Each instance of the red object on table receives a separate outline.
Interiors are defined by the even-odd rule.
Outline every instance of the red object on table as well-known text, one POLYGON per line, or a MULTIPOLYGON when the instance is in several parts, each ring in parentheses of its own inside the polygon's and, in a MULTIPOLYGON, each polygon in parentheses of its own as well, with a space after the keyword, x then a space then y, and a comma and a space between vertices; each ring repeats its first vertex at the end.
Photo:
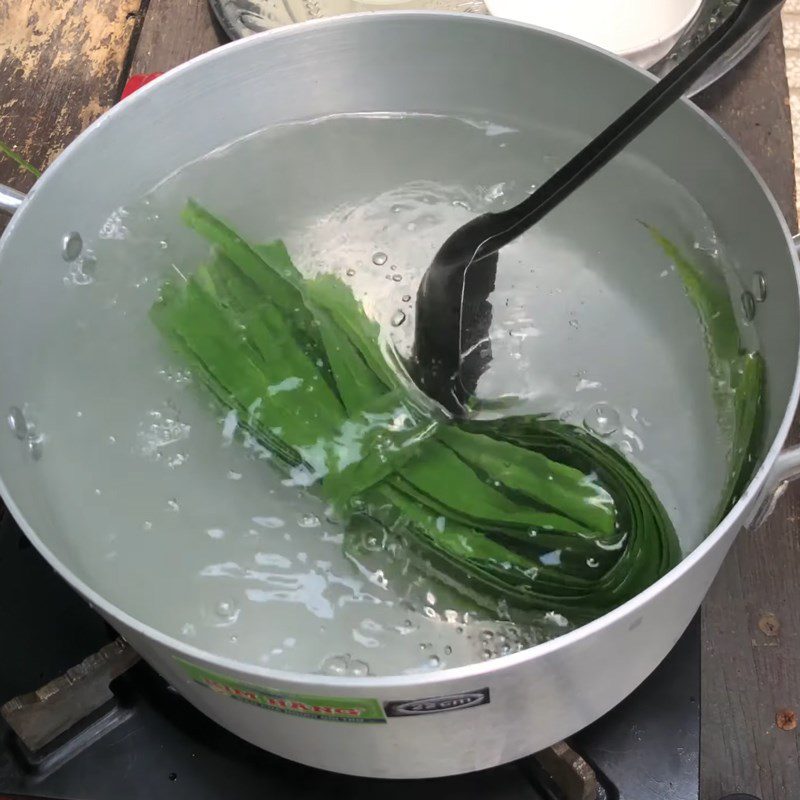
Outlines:
POLYGON ((131 94, 143 86, 157 78, 164 73, 151 73, 147 74, 138 74, 130 76, 124 88, 120 99, 124 99, 131 94))

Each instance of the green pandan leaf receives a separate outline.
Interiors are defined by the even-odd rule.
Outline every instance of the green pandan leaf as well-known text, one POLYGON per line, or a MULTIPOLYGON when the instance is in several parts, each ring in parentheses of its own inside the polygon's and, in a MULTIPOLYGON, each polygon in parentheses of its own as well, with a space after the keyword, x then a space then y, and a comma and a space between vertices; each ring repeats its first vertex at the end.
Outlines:
POLYGON ((0 152, 12 160, 22 169, 32 174, 37 178, 41 177, 41 171, 22 157, 8 145, 1 141, 0 142, 0 152))
MULTIPOLYGON (((681 555, 673 525, 650 485, 620 453, 581 429, 533 415, 490 421, 454 421, 409 383, 381 349, 380 332, 345 283, 330 275, 305 280, 281 243, 253 245, 196 203, 189 203, 184 215, 186 222, 212 244, 216 256, 181 285, 166 284, 150 315, 160 331, 193 367, 202 383, 275 458, 272 463, 287 471, 306 469, 309 484, 344 515, 367 516, 388 530, 400 531, 420 569, 432 570, 466 595, 494 609, 501 600, 516 608, 568 613, 575 622, 594 618, 637 594, 677 563, 681 555)), ((761 379, 756 357, 734 352, 728 329, 714 331, 716 357, 742 368, 736 384, 751 392, 761 379)), ((750 404, 739 402, 730 411, 743 426, 753 417, 750 404)), ((722 300, 689 287, 711 308, 722 300)), ((357 555, 359 536, 346 536, 345 548, 357 555)), ((699 284, 692 272, 685 270, 687 287, 699 284)))
POLYGON ((720 504, 719 517, 723 516, 737 499, 750 477, 753 459, 760 440, 765 377, 763 359, 759 353, 750 351, 744 345, 730 294, 722 276, 709 276, 675 245, 656 230, 651 230, 652 235, 674 265, 683 283, 688 297, 696 310, 704 333, 712 385, 712 392, 716 407, 719 426, 729 448, 729 478, 720 504))

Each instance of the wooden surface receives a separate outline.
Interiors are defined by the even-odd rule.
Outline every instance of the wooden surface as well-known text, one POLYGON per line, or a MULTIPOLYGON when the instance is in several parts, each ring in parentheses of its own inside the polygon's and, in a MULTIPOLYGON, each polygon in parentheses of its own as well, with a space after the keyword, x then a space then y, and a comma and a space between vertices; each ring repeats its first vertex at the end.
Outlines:
POLYGON ((140 37, 133 57, 131 73, 163 72, 226 41, 225 35, 218 25, 206 0, 150 0, 140 37))
MULTIPOLYGON (((145 0, 0 0, 0 139, 10 145, 35 166, 43 168, 83 129, 117 100, 145 0)), ((26 191, 32 183, 33 177, 21 171, 9 159, 0 159, 0 181, 26 191)))
MULTIPOLYGON (((742 536, 723 569, 703 609, 702 800, 717 800, 728 792, 745 791, 765 800, 800 800, 800 765, 798 755, 798 730, 791 729, 791 712, 800 710, 800 539, 795 530, 800 517, 800 488, 790 491, 764 529, 742 536)), ((44 166, 81 129, 117 98, 129 63, 134 72, 162 71, 223 41, 204 0, 5 0, 0 0, 0 136, 33 162, 44 166)), ((795 227, 791 134, 781 34, 777 29, 749 60, 702 97, 699 102, 738 141, 769 184, 791 224, 795 227)), ((30 180, 7 162, 0 161, 0 180, 26 189, 30 180)))
MULTIPOLYGON (((703 800, 715 800, 734 791, 751 793, 762 800, 788 800, 800 797, 800 759, 798 730, 782 730, 776 723, 782 711, 800 711, 800 539, 797 522, 800 518, 800 486, 794 485, 767 524, 758 531, 741 534, 702 608, 703 650, 701 708, 701 780, 703 800)), ((797 228, 790 115, 782 38, 778 26, 762 46, 732 74, 710 89, 698 102, 736 139, 769 185, 794 232, 797 228)))

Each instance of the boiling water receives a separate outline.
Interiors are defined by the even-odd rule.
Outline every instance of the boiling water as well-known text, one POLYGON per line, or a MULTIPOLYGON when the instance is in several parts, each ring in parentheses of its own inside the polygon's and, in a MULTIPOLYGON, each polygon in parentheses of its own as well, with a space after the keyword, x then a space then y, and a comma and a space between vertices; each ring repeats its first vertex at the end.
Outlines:
MULTIPOLYGON (((192 196, 257 242, 283 237, 298 267, 307 274, 331 271, 348 283, 402 354, 411 348, 417 283, 445 236, 477 213, 516 204, 580 145, 562 132, 427 116, 336 117, 264 131, 184 168, 135 205, 112 212, 103 228, 65 272, 64 288, 81 307, 80 319, 49 351, 38 396, 24 399, 45 439, 39 467, 72 552, 71 566, 101 594, 147 624, 213 652, 280 669, 362 675, 435 670, 496 656, 561 633, 571 625, 556 609, 533 620, 509 620, 506 609, 482 613, 414 570, 388 569, 379 536, 363 562, 350 561, 342 552, 343 531, 317 499, 285 486, 257 447, 243 440, 153 328, 146 316, 163 280, 191 270, 208 257, 208 246, 179 222, 180 210, 192 196)), ((707 534, 725 482, 727 445, 719 437, 701 328, 675 271, 640 221, 715 258, 719 246, 712 225, 686 191, 647 164, 622 156, 500 257, 491 336, 495 360, 477 388, 482 400, 504 399, 509 412, 545 412, 588 427, 627 454, 653 483, 689 551, 707 534)))

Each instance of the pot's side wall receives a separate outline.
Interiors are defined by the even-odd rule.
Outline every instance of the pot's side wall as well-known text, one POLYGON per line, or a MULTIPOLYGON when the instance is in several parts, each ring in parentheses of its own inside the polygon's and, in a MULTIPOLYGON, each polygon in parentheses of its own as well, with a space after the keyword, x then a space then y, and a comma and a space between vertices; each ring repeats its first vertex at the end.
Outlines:
MULTIPOLYGON (((610 710, 635 689, 664 658, 691 621, 736 535, 733 527, 691 569, 640 606, 635 605, 613 621, 602 624, 566 647, 528 651, 527 658, 509 657, 467 677, 422 682, 412 687, 372 689, 364 682, 354 687, 334 689, 311 676, 305 681, 267 681, 241 670, 221 674, 211 665, 191 676, 176 652, 127 627, 110 620, 152 666, 189 701, 222 726, 263 749, 313 767, 367 777, 400 778, 438 777, 489 768, 532 754, 580 730, 610 710), (449 698, 434 705, 448 710, 401 716, 386 715, 421 711, 419 704, 405 703, 430 698, 449 698)), ((203 669, 204 665, 197 660, 192 666, 203 669)))

